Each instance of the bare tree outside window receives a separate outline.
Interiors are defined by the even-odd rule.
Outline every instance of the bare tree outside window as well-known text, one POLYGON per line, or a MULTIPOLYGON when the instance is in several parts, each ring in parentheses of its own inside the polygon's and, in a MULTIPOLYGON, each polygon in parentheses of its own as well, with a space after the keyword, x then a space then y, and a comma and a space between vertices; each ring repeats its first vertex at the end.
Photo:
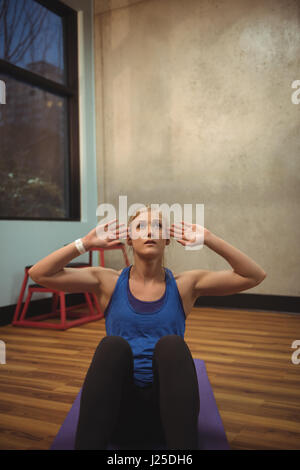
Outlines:
POLYGON ((0 0, 0 57, 5 60, 20 67, 35 71, 48 78, 63 83, 65 80, 64 74, 63 51, 63 35, 62 18, 56 15, 46 8, 32 0, 0 0), (46 67, 51 63, 54 67, 50 69, 46 67))

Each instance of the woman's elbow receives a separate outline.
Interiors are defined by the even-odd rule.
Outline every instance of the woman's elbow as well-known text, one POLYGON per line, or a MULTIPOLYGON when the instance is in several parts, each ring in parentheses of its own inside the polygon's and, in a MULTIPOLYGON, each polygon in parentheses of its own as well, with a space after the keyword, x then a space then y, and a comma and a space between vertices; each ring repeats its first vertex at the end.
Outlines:
POLYGON ((267 273, 265 272, 263 272, 261 277, 259 278, 258 283, 264 282, 262 281, 267 277, 267 273))

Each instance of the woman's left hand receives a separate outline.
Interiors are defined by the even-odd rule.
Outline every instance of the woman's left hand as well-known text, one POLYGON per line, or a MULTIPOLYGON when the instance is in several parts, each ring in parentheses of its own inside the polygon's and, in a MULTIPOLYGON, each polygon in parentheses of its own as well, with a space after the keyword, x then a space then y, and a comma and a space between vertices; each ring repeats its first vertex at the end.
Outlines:
POLYGON ((196 246, 205 244, 205 242, 210 234, 210 231, 204 227, 198 224, 192 224, 181 221, 181 225, 176 224, 172 224, 170 228, 170 235, 175 238, 178 242, 184 246, 196 246))

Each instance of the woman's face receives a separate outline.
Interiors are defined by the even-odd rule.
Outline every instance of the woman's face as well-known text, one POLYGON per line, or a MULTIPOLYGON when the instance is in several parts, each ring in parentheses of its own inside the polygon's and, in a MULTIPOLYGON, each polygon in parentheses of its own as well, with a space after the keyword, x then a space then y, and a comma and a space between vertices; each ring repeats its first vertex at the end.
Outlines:
POLYGON ((162 256, 166 245, 171 242, 167 239, 167 227, 163 225, 162 213, 161 213, 148 210, 141 213, 132 221, 129 228, 133 249, 141 255, 145 255, 147 258, 159 256, 162 256), (146 243, 151 240, 154 243, 146 243))

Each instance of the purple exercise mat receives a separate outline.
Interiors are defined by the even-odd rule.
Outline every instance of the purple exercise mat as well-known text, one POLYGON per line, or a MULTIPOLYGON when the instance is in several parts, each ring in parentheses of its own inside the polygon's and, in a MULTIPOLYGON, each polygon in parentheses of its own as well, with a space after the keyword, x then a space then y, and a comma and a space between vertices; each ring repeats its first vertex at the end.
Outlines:
MULTIPOLYGON (((198 379, 200 398, 200 411, 198 419, 198 434, 199 450, 230 450, 230 449, 222 422, 208 377, 204 361, 199 359, 194 359, 198 379)), ((75 436, 79 414, 81 389, 63 423, 49 450, 74 450, 75 436)), ((122 448, 110 443, 107 450, 122 450, 122 448)), ((155 445, 154 450, 163 450, 167 448, 163 444, 155 445)))

